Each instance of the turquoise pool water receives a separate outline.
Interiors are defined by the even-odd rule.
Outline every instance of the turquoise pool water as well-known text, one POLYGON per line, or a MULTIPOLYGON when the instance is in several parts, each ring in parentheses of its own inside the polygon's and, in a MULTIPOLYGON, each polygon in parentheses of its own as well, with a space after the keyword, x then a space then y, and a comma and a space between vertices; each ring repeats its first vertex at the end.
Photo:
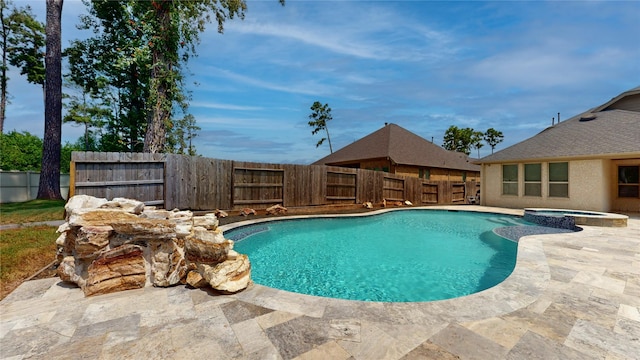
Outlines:
POLYGON ((481 291, 502 282, 512 272, 516 262, 517 244, 494 234, 492 228, 526 224, 520 218, 504 215, 468 212, 454 212, 435 210, 408 210, 388 212, 374 216, 322 218, 276 221, 237 228, 225 232, 225 237, 236 241, 234 249, 249 256, 252 266, 252 279, 258 284, 293 292, 326 297, 368 301, 401 302, 430 301, 458 297, 481 291))

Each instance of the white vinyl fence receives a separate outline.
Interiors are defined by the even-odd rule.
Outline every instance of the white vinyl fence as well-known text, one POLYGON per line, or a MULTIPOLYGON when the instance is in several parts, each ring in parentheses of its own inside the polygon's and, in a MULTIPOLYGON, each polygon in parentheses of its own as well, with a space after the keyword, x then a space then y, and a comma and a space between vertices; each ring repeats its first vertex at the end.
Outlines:
MULTIPOLYGON (((40 172, 21 171, 0 171, 0 203, 22 202, 35 199, 38 191, 40 172)), ((67 199, 69 191, 69 174, 61 174, 60 179, 60 188, 63 198, 67 199)))

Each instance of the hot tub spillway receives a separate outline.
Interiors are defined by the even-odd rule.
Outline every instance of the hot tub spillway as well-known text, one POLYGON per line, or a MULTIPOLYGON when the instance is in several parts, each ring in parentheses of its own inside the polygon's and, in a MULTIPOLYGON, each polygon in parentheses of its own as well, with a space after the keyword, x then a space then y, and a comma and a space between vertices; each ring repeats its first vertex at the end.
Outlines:
POLYGON ((535 223, 539 225, 553 227, 569 229, 574 229, 578 225, 613 227, 627 227, 628 216, 614 213, 607 213, 592 211, 568 210, 562 209, 526 208, 525 209, 524 220, 535 223))
POLYGON ((543 213, 533 210, 525 210, 524 216, 524 220, 530 222, 543 226, 564 229, 574 230, 576 228, 575 217, 565 215, 559 211, 557 214, 543 213))

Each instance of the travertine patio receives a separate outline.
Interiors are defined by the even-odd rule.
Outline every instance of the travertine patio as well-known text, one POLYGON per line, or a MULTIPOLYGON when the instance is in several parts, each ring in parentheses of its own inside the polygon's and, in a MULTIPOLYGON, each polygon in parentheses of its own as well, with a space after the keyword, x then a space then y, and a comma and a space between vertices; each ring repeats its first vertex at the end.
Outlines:
MULTIPOLYGON (((149 288, 86 298, 80 290, 61 283, 57 278, 26 282, 0 302, 0 359, 48 358, 135 359, 201 358, 222 359, 487 359, 637 359, 640 348, 640 217, 630 217, 626 228, 585 227, 580 233, 528 236, 520 240, 516 270, 505 282, 484 292, 456 299, 426 303, 380 303, 339 300, 295 294, 255 285, 236 295, 219 295, 206 291, 179 286, 170 288, 149 288)), ((515 210, 465 206, 470 210, 512 213, 523 213, 515 210)))

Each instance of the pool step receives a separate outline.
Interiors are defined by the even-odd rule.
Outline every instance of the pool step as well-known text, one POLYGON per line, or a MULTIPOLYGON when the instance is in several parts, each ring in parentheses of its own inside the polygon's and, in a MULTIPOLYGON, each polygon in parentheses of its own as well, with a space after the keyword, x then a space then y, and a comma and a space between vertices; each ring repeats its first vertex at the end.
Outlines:
POLYGON ((250 236, 255 234, 264 232, 269 230, 269 226, 252 226, 245 229, 241 229, 235 231, 231 231, 229 235, 225 235, 226 238, 233 241, 239 241, 244 239, 250 236))
POLYGON ((519 218, 507 217, 494 217, 487 219, 490 221, 494 223, 499 224, 506 226, 521 225, 521 222, 519 222, 519 218))

